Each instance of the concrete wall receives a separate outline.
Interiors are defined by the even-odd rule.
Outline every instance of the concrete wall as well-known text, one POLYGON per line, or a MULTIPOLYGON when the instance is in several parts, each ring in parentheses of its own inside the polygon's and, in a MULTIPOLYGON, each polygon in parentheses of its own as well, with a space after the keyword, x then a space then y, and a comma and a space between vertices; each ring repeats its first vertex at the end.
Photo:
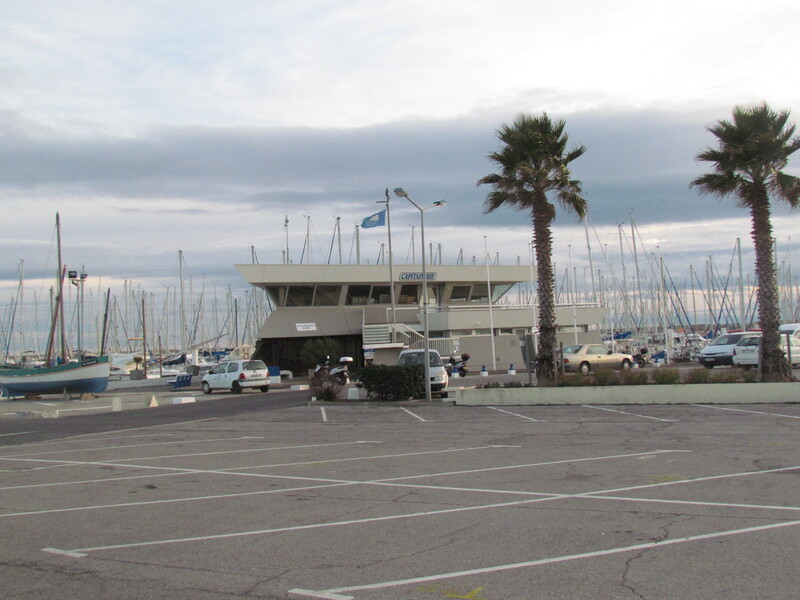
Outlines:
POLYGON ((448 387, 449 398, 459 405, 505 405, 510 406, 588 404, 598 405, 609 404, 685 404, 700 403, 717 404, 772 403, 800 402, 800 385, 796 382, 784 383, 763 383, 691 384, 623 386, 599 386, 548 388, 504 388, 482 389, 448 387))

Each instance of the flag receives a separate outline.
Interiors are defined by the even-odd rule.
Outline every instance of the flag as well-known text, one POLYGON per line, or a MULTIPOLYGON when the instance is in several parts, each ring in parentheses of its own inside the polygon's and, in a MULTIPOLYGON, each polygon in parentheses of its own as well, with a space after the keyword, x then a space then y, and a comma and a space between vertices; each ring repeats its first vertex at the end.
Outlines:
POLYGON ((384 226, 385 224, 386 211, 385 209, 368 217, 363 219, 361 226, 363 228, 370 228, 380 226, 384 226))

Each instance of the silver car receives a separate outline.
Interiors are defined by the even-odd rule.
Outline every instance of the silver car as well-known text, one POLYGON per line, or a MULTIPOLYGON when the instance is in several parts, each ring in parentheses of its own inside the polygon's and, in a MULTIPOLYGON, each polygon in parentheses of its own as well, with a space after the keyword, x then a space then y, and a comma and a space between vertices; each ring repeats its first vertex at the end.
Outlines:
POLYGON ((603 344, 584 344, 582 345, 571 345, 563 348, 562 364, 565 372, 579 372, 584 375, 589 373, 593 370, 606 369, 618 369, 627 370, 631 368, 633 363, 633 355, 613 352, 603 344))

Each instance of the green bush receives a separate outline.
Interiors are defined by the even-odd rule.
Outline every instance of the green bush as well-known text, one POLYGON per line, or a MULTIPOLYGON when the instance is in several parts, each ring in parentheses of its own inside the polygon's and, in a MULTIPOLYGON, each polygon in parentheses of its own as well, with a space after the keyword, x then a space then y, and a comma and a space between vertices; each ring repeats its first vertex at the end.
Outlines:
POLYGON ((709 376, 711 372, 709 369, 703 368, 696 368, 688 370, 684 382, 694 384, 704 384, 709 382, 709 376))
POLYGON ((714 383, 734 383, 739 381, 742 375, 742 370, 738 369, 724 369, 720 370, 716 370, 709 374, 709 382, 714 383))
POLYGON ((677 369, 667 368, 653 368, 652 375, 652 379, 655 384, 675 384, 680 382, 680 374, 677 369))
POLYGON ((616 373, 611 370, 599 370, 594 372, 593 373, 593 377, 594 385, 599 386, 619 385, 620 381, 616 373))
POLYGON ((587 377, 580 373, 577 373, 573 375, 564 375, 559 377, 558 382, 558 387, 574 387, 587 386, 592 384, 592 381, 587 377))
POLYGON ((756 371, 751 369, 752 370, 742 370, 741 374, 741 378, 743 382, 748 383, 753 383, 758 381, 758 375, 756 371))
POLYGON ((633 369, 620 372, 620 380, 623 385, 644 385, 649 383, 649 376, 647 371, 642 369, 633 369))
POLYGON ((416 397, 424 397, 425 393, 424 374, 424 367, 420 365, 369 365, 360 369, 357 387, 365 389, 369 398, 381 401, 400 401, 416 397))
POLYGON ((332 365, 336 363, 341 356, 341 345, 334 338, 311 338, 304 343, 300 352, 300 359, 307 365, 312 367, 322 360, 326 357, 330 357, 332 365))

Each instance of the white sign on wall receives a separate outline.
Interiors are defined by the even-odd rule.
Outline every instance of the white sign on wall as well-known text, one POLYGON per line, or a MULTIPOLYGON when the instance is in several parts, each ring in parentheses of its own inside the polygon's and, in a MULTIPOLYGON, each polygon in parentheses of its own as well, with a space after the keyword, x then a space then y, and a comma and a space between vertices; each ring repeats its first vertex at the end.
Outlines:
POLYGON ((309 331, 317 331, 316 323, 296 323, 296 329, 298 332, 309 331))

